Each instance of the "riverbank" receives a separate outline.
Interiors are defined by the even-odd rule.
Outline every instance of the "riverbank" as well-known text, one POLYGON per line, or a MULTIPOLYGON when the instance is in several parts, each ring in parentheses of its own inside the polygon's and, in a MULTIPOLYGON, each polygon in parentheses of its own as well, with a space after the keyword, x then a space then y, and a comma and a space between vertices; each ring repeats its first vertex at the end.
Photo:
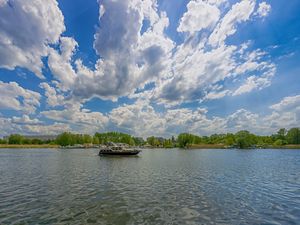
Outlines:
POLYGON ((46 144, 38 145, 30 144, 26 145, 22 144, 24 145, 10 144, 0 144, 0 148, 17 148, 21 149, 34 148, 60 148, 60 146, 58 145, 54 145, 46 144))
MULTIPOLYGON (((226 146, 227 145, 221 144, 200 144, 196 145, 194 144, 187 148, 190 149, 234 149, 234 148, 226 146)), ((278 146, 274 145, 271 145, 262 147, 257 146, 252 149, 299 149, 300 149, 300 145, 286 145, 278 146)), ((249 148, 251 149, 253 148, 249 148)))
POLYGON ((265 149, 300 149, 300 145, 283 145, 281 146, 269 146, 265 149))
MULTIPOLYGON (((52 149, 62 148, 61 146, 57 145, 44 144, 40 145, 36 145, 30 144, 26 145, 6 144, 0 144, 0 149, 3 148, 15 148, 19 149, 38 148, 54 148, 52 149)), ((234 149, 222 144, 194 144, 190 146, 185 149, 234 149)), ((281 146, 271 146, 257 147, 254 149, 300 149, 300 145, 285 145, 281 146)), ((63 149, 81 149, 96 148, 94 147, 83 147, 69 146, 71 147, 66 147, 63 149)), ((153 147, 147 147, 147 149, 169 149, 171 148, 153 147)))
POLYGON ((188 149, 227 149, 228 147, 226 145, 222 144, 194 144, 190 146, 189 145, 188 149))

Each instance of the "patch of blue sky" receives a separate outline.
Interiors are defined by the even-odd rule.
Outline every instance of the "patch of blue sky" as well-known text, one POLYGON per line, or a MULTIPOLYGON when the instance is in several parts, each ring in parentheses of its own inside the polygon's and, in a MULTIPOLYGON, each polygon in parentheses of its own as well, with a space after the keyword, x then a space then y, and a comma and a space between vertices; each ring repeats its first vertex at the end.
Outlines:
POLYGON ((103 100, 99 98, 93 98, 83 104, 83 108, 89 109, 90 110, 94 112, 100 112, 104 114, 110 113, 113 109, 125 104, 129 105, 134 103, 137 100, 133 99, 129 99, 128 97, 120 97, 117 101, 105 100, 103 100))
POLYGON ((63 13, 64 14, 66 30, 63 35, 64 36, 73 37, 78 43, 78 50, 73 58, 75 59, 77 58, 82 60, 84 64, 90 68, 94 66, 99 57, 97 56, 95 51, 93 47, 94 38, 94 34, 99 23, 99 6, 97 1, 65 1, 59 0, 59 6, 63 13))
POLYGON ((0 69, 0 77, 1 77, 0 81, 8 83, 9 82, 15 82, 19 84, 22 87, 26 89, 30 89, 30 90, 39 92, 40 91, 40 87, 39 89, 38 85, 41 81, 41 79, 37 77, 34 73, 26 69, 19 67, 18 67, 14 70, 0 69))

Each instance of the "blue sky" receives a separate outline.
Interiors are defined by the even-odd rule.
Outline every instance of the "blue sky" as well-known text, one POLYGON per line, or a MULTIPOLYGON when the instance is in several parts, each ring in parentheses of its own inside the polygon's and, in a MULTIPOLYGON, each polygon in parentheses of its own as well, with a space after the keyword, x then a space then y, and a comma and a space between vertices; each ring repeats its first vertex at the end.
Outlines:
POLYGON ((175 135, 181 132, 191 132, 201 135, 230 132, 246 129, 259 134, 272 134, 282 127, 290 128, 299 126, 300 116, 300 66, 299 62, 300 50, 300 2, 296 0, 286 2, 251 0, 238 1, 222 0, 180 0, 176 1, 162 0, 140 0, 60 1, 52 0, 31 2, 19 0, 0 0, 0 126, 4 128, 0 132, 1 137, 12 133, 33 134, 55 134, 65 131, 88 133, 111 131, 122 131, 138 136, 146 137, 150 135, 165 136, 175 135))

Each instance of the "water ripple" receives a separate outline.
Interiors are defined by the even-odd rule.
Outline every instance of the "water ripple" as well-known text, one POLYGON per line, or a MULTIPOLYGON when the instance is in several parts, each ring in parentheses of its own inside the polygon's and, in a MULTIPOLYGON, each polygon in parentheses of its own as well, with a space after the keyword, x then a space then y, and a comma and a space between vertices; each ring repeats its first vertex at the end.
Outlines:
POLYGON ((298 175, 300 168, 300 151, 277 150, 259 151, 210 150, 197 150, 193 151, 177 150, 144 150, 139 157, 97 157, 97 150, 63 150, 57 151, 41 149, 21 150, 0 150, 0 224, 106 224, 248 224, 299 224, 300 218, 300 179, 298 175))

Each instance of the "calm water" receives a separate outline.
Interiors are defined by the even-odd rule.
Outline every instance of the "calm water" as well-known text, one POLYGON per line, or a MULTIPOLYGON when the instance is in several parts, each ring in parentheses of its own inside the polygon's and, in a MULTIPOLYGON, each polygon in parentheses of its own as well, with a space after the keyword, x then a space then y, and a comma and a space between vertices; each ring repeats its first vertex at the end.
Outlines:
POLYGON ((300 224, 300 150, 189 150, 145 150, 137 157, 97 157, 97 150, 58 150, 34 149, 30 150, 0 149, 0 224, 144 224, 300 224))

